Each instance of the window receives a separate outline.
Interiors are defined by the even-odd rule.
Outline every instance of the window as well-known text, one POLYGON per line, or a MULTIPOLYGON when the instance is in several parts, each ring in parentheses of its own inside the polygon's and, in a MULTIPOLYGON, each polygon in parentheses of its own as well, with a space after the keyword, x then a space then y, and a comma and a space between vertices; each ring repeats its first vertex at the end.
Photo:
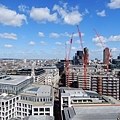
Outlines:
POLYGON ((73 100, 73 102, 77 102, 77 100, 73 100))
POLYGON ((12 100, 10 100, 10 105, 12 102, 12 100))
POLYGON ((86 100, 83 100, 83 102, 86 102, 86 100))
POLYGON ((50 113, 45 113, 45 115, 50 115, 50 113))
POLYGON ((40 113, 39 115, 44 115, 44 113, 40 113))
POLYGON ((14 97, 13 102, 15 102, 15 98, 14 97))
POLYGON ((30 108, 30 105, 27 106, 30 108))
POLYGON ((27 104, 25 104, 25 107, 27 107, 27 104))
POLYGON ((2 102, 2 105, 4 105, 4 102, 2 102))
POLYGON ((38 112, 38 108, 34 108, 35 113, 37 110, 38 112))
POLYGON ((44 111, 44 108, 40 108, 39 111, 44 111))
POLYGON ((17 97, 16 100, 19 100, 19 97, 17 97))
POLYGON ((38 115, 38 113, 34 113, 34 115, 38 115))
POLYGON ((50 108, 45 108, 45 111, 50 111, 50 108))
POLYGON ((37 102, 39 102, 39 98, 37 98, 37 102))

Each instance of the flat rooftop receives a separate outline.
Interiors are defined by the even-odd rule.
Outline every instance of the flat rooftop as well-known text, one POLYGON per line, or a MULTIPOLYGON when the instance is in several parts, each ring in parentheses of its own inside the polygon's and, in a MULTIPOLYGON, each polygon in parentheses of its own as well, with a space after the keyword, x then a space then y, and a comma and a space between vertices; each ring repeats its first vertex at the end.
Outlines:
POLYGON ((33 115, 32 116, 26 117, 25 116, 24 120, 54 120, 54 116, 41 115, 35 115, 37 116, 33 115))
POLYGON ((120 112, 120 106, 89 106, 89 107, 87 106, 85 107, 74 107, 75 112, 76 114, 73 118, 72 120, 117 120, 118 115, 120 112))
POLYGON ((22 95, 23 94, 27 94, 26 95, 28 94, 30 95, 43 96, 51 96, 52 94, 52 87, 48 85, 36 85, 32 86, 32 85, 28 87, 23 91, 22 95))
POLYGON ((4 93, 0 94, 0 99, 7 100, 8 100, 15 97, 17 95, 11 94, 4 93))
POLYGON ((25 81, 27 81, 25 80, 32 78, 29 76, 24 76, 10 75, 4 75, 0 76, 0 84, 14 85, 17 85, 25 81))
POLYGON ((119 113, 109 113, 103 114, 99 113, 97 114, 83 114, 75 115, 72 120, 117 120, 118 114, 119 113))

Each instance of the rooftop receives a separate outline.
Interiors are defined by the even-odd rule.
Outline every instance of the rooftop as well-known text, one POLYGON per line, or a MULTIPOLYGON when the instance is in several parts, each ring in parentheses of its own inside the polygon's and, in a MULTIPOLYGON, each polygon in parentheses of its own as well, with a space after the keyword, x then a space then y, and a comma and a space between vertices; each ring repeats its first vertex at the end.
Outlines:
POLYGON ((48 85, 35 85, 37 86, 33 85, 35 86, 31 86, 25 89, 23 93, 24 94, 25 93, 26 94, 40 96, 51 96, 51 93, 52 87, 48 85))
POLYGON ((38 116, 32 115, 34 116, 30 116, 23 119, 26 120, 54 120, 54 117, 53 116, 41 115, 36 115, 38 116))
POLYGON ((32 78, 29 76, 19 76, 15 75, 17 76, 13 75, 9 75, 11 76, 6 75, 2 75, 1 77, 0 75, 0 84, 4 84, 17 85, 25 81, 26 80, 32 78))
POLYGON ((15 95, 13 94, 2 93, 1 95, 0 93, 0 99, 7 100, 8 100, 15 97, 15 95))
POLYGON ((93 106, 89 107, 85 106, 87 107, 75 107, 74 109, 76 114, 73 118, 73 120, 104 120, 102 119, 107 120, 117 120, 118 115, 120 110, 120 107, 118 106, 93 106))

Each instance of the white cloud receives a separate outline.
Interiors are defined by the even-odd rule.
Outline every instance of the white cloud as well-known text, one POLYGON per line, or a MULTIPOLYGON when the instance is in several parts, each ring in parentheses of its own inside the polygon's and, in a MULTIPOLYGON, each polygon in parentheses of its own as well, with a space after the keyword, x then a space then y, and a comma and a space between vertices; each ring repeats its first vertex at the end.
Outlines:
POLYGON ((42 23, 46 23, 46 21, 52 22, 53 21, 57 21, 57 14, 56 13, 50 14, 50 10, 46 7, 47 8, 38 8, 32 7, 32 10, 30 12, 30 17, 37 21, 38 22, 42 23))
POLYGON ((54 44, 58 45, 62 45, 62 43, 61 42, 57 42, 54 44))
POLYGON ((72 47, 71 50, 77 50, 77 48, 76 47, 72 47))
POLYGON ((19 11, 26 12, 29 7, 24 5, 20 5, 18 6, 19 10, 19 11))
POLYGON ((46 42, 42 41, 40 41, 41 46, 42 45, 46 45, 46 42))
POLYGON ((96 46, 101 47, 103 49, 106 45, 105 44, 97 43, 96 42, 96 46))
POLYGON ((35 42, 31 41, 28 43, 33 46, 35 45, 35 42))
POLYGON ((26 52, 29 54, 35 54, 35 51, 33 50, 31 50, 26 52))
POLYGON ((107 45, 105 45, 105 42, 119 42, 120 41, 120 35, 117 35, 117 36, 110 36, 109 38, 105 38, 106 37, 100 36, 100 39, 97 37, 92 39, 93 42, 96 42, 96 46, 98 46, 102 48, 106 47, 107 45), (100 40, 101 40, 101 41, 100 40))
POLYGON ((25 54, 25 52, 21 51, 17 52, 20 54, 25 54))
POLYGON ((81 14, 84 15, 89 14, 88 8, 87 10, 85 7, 85 11, 81 14))
POLYGON ((66 25, 67 24, 73 25, 77 24, 82 21, 83 17, 82 19, 82 13, 81 15, 77 9, 72 9, 72 10, 70 13, 68 9, 67 11, 67 7, 64 8, 63 6, 63 8, 57 5, 54 5, 53 10, 56 10, 58 13, 62 18, 62 19, 66 25))
MULTIPOLYGON (((78 37, 80 35, 78 33, 74 33, 73 35, 74 37, 78 37)), ((81 33, 82 38, 85 34, 83 33, 81 33)))
POLYGON ((17 35, 13 33, 8 34, 10 33, 2 33, 4 34, 0 33, 0 37, 3 38, 12 39, 13 40, 17 40, 17 35))
POLYGON ((104 50, 100 49, 95 49, 97 50, 93 50, 89 51, 92 53, 101 52, 104 50))
POLYGON ((61 34, 62 36, 71 37, 71 35, 66 32, 61 34))
POLYGON ((107 6, 111 8, 109 9, 116 9, 120 8, 120 0, 110 0, 110 3, 106 4, 109 5, 107 6))
POLYGON ((97 12, 97 15, 103 17, 105 17, 106 16, 105 11, 105 10, 100 11, 102 12, 97 12))
POLYGON ((76 40, 75 42, 76 44, 80 44, 80 40, 76 40))
POLYGON ((44 33, 40 32, 38 32, 38 34, 40 37, 44 37, 44 33))
POLYGON ((64 17, 64 21, 67 25, 68 24, 74 25, 80 22, 81 20, 82 22, 82 16, 78 11, 74 11, 68 14, 64 17))
POLYGON ((6 7, 2 5, 0 5, 0 23, 4 24, 2 25, 16 26, 21 26, 23 23, 24 20, 27 24, 27 20, 25 15, 24 14, 20 14, 16 13, 16 11, 11 10, 6 7))
POLYGON ((116 36, 110 36, 108 40, 109 41, 113 42, 116 41, 120 41, 120 35, 116 36))
POLYGON ((92 39, 93 42, 96 42, 96 46, 103 48, 107 45, 103 44, 108 41, 107 40, 105 37, 101 36, 100 37, 100 38, 97 37, 92 39))
POLYGON ((106 38, 102 36, 100 36, 100 40, 98 37, 94 38, 92 38, 92 41, 95 42, 100 42, 101 39, 102 43, 107 42, 115 42, 120 41, 120 35, 112 36, 114 35, 110 36, 109 38, 106 38))
POLYGON ((117 48, 111 48, 112 50, 112 52, 116 52, 120 50, 117 48))
POLYGON ((85 9, 85 13, 88 14, 89 14, 89 13, 88 9, 85 9))
POLYGON ((59 34, 55 33, 50 33, 49 37, 52 38, 59 38, 61 36, 59 34))
POLYGON ((7 48, 13 48, 13 45, 7 44, 5 44, 4 47, 7 48))
POLYGON ((97 38, 92 38, 92 41, 95 42, 103 42, 101 43, 106 42, 107 42, 107 39, 105 37, 101 36, 99 37, 101 38, 95 37, 97 38))
POLYGON ((70 41, 66 41, 65 45, 66 44, 70 44, 70 41))
MULTIPOLYGON (((72 37, 72 33, 70 34, 66 32, 64 33, 63 33, 60 35, 68 37, 72 37)), ((78 33, 73 33, 73 37, 78 37, 79 36, 78 33)), ((83 36, 86 34, 82 33, 80 34, 83 36)))

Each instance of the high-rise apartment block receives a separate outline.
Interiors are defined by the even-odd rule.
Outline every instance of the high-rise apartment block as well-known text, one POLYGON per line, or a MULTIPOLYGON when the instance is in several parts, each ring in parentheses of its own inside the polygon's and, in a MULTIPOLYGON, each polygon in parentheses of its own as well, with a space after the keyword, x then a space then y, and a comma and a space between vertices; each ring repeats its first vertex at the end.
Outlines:
POLYGON ((96 91, 97 93, 105 95, 114 97, 114 98, 119 100, 120 98, 120 89, 119 91, 120 87, 119 83, 120 85, 120 81, 119 77, 118 77, 111 75, 92 75, 91 78, 91 89, 92 91, 96 91))

